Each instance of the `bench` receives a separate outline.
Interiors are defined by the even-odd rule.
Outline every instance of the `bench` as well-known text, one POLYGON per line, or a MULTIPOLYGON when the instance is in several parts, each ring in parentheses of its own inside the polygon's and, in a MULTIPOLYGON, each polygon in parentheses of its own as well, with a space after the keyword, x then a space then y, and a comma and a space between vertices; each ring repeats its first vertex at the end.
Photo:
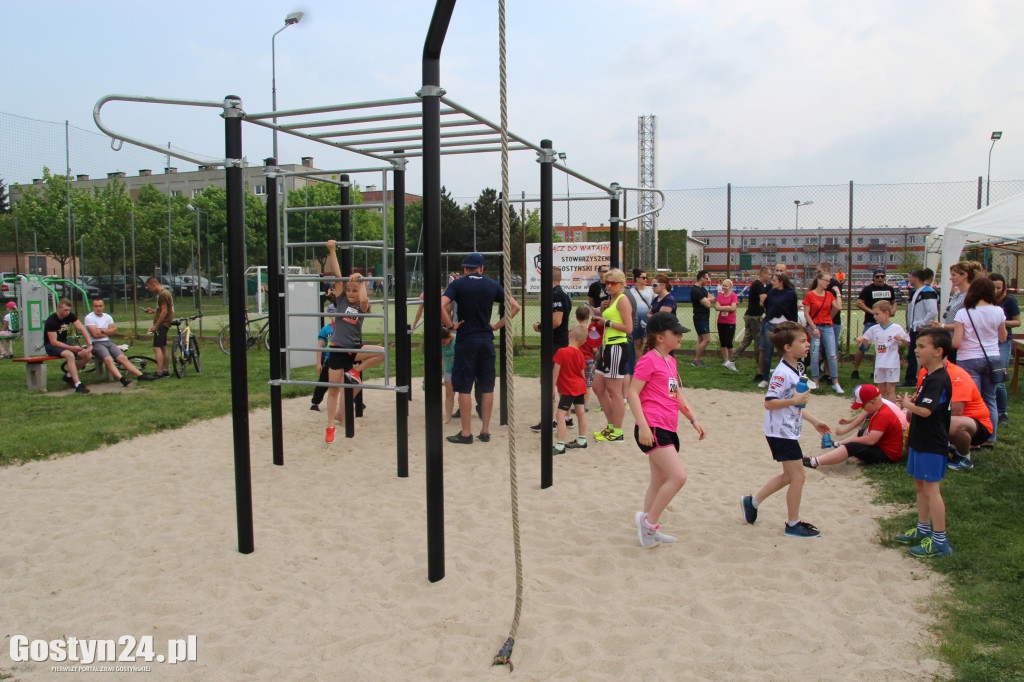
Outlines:
POLYGON ((37 357, 19 358, 14 358, 13 362, 22 362, 26 364, 26 378, 28 390, 47 391, 46 368, 45 362, 51 360, 64 360, 59 356, 35 356, 37 357))

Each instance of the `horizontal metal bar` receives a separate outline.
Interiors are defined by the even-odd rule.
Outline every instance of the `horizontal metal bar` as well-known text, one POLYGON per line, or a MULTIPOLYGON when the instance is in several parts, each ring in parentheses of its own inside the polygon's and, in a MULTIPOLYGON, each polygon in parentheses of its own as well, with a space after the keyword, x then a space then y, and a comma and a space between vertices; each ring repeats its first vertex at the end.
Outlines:
MULTIPOLYGON (((365 123, 377 121, 396 120, 420 118, 422 114, 422 110, 413 110, 413 111, 362 116, 343 119, 337 119, 304 123, 286 124, 280 124, 281 131, 306 128, 323 127, 330 125, 344 125, 358 123, 365 123)), ((441 115, 449 115, 458 114, 459 112, 453 109, 441 109, 441 115)), ((361 130, 356 133, 362 134, 361 130)))
MULTIPOLYGON (((370 138, 350 140, 346 143, 352 145, 385 144, 389 144, 388 149, 394 149, 394 146, 400 146, 400 142, 418 141, 424 139, 421 132, 417 134, 406 135, 401 137, 381 138, 370 138)), ((484 135, 493 135, 493 131, 487 129, 482 130, 474 130, 443 133, 440 135, 441 139, 447 139, 459 137, 476 137, 484 135)), ((486 140, 487 143, 500 142, 500 137, 496 140, 486 140)))
POLYGON ((561 171, 584 182, 600 189, 614 196, 615 193, 611 186, 606 186, 578 172, 573 170, 566 166, 553 162, 552 167, 561 171))
MULTIPOLYGON (((599 201, 609 201, 608 195, 602 196, 595 196, 583 195, 577 196, 573 195, 569 196, 552 197, 551 202, 584 201, 590 200, 599 201)), ((510 203, 539 203, 543 200, 539 198, 510 198, 510 203)))
MULTIPOLYGON (((500 146, 498 147, 491 147, 475 149, 468 149, 464 150, 458 149, 442 149, 441 154, 446 155, 469 154, 487 152, 498 152, 502 151, 500 146)), ((422 152, 414 152, 410 153, 396 153, 383 155, 378 158, 385 158, 389 159, 400 158, 418 158, 422 156, 422 152)), ((530 147, 511 145, 507 148, 511 151, 529 150, 530 147)))
MULTIPOLYGON (((463 256, 468 255, 471 253, 477 253, 484 256, 502 256, 503 252, 499 251, 486 252, 443 252, 439 255, 443 256, 463 256)), ((421 257, 425 254, 418 252, 410 252, 406 253, 406 257, 421 257)))
MULTIPOLYGON (((383 245, 383 240, 377 240, 373 241, 362 241, 336 242, 336 248, 347 249, 357 247, 367 247, 374 246, 378 247, 383 245)), ((284 245, 287 247, 322 247, 326 245, 322 242, 289 242, 284 245)))
MULTIPOLYGON (((498 138, 491 138, 468 140, 460 140, 440 143, 443 151, 446 148, 471 146, 485 144, 500 144, 501 140, 499 136, 498 138)), ((390 145, 379 147, 360 147, 361 150, 367 152, 382 152, 393 151, 395 147, 401 145, 390 145)), ((406 145, 405 148, 411 150, 422 149, 423 145, 406 145)), ((348 144, 355 146, 363 143, 358 141, 352 141, 348 144)), ((474 135, 485 134, 483 133, 475 133, 474 135)))
POLYGON ((310 352, 326 352, 363 353, 381 355, 385 353, 384 349, 379 350, 371 349, 359 349, 327 347, 312 347, 288 346, 281 349, 283 351, 310 352))
MULTIPOLYGON (((351 277, 324 277, 313 275, 312 276, 306 275, 293 276, 285 275, 285 282, 321 282, 344 281, 349 281, 351 277)), ((383 277, 360 277, 359 281, 370 281, 372 282, 383 281, 383 277)))
POLYGON ((343 144, 327 140, 320 140, 313 138, 310 134, 293 130, 285 129, 278 125, 262 120, 252 120, 251 123, 268 129, 275 130, 301 138, 366 156, 382 161, 388 161, 388 159, 377 155, 363 152, 357 149, 353 149, 343 144))
POLYGON ((366 202, 368 203, 343 205, 317 206, 289 206, 284 210, 289 213, 298 212, 309 212, 339 210, 366 209, 374 208, 375 209, 381 209, 385 207, 384 202, 366 202))
MULTIPOLYGON (((327 174, 348 174, 378 172, 390 172, 394 170, 392 165, 381 167, 375 167, 348 169, 326 170, 294 171, 279 171, 275 174, 278 177, 320 176, 327 174)), ((317 178, 327 182, 332 182, 331 178, 317 178)), ((334 180, 333 182, 341 182, 334 180)))
POLYGON ((286 317, 350 317, 373 318, 378 318, 382 319, 385 317, 383 313, 343 313, 336 311, 334 313, 320 312, 287 312, 286 317))
MULTIPOLYGON (((386 126, 377 128, 350 130, 346 131, 342 130, 312 134, 313 137, 320 138, 358 135, 410 131, 421 131, 422 127, 420 123, 405 125, 386 126)), ((440 124, 441 128, 473 125, 478 125, 478 122, 468 119, 453 121, 444 121, 440 124)))
POLYGON ((283 380, 272 380, 268 382, 271 385, 297 385, 312 386, 335 387, 355 390, 360 389, 384 390, 402 393, 409 393, 409 386, 404 386, 369 384, 340 384, 328 382, 289 380, 281 379, 283 380))
POLYGON ((369 101, 345 104, 328 105, 306 108, 261 112, 246 115, 246 119, 254 120, 278 118, 325 113, 336 111, 346 111, 358 109, 364 109, 420 103, 420 99, 416 97, 406 97, 393 99, 369 101))

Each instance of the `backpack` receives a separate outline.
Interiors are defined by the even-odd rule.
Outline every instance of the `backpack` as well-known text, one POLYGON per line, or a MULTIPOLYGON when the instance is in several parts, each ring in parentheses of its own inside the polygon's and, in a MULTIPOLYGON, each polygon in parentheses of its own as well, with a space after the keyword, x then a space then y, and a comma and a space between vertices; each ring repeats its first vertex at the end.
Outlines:
POLYGON ((13 310, 10 314, 10 331, 16 333, 21 332, 20 313, 18 310, 13 310))

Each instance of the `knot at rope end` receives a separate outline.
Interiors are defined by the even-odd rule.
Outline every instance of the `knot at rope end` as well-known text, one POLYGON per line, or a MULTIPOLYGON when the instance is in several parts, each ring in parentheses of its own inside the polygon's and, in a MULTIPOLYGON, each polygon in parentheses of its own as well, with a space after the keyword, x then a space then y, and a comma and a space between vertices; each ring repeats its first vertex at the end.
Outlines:
POLYGON ((493 658, 492 666, 499 665, 508 665, 510 673, 513 671, 514 667, 510 659, 515 638, 509 637, 506 641, 497 655, 493 658))

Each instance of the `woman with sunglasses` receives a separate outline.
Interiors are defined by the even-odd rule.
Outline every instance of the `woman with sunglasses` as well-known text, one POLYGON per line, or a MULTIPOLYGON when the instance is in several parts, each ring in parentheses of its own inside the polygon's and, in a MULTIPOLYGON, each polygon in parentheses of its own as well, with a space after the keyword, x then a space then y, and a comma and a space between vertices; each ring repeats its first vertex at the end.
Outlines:
POLYGON ((635 310, 633 335, 636 357, 642 356, 646 338, 647 320, 655 297, 647 272, 635 267, 632 272, 634 281, 633 292, 637 305, 635 310))
POLYGON ((594 433, 595 439, 602 442, 624 442, 622 427, 625 410, 623 395, 623 386, 628 356, 627 345, 633 329, 632 307, 625 294, 625 275, 620 269, 610 269, 605 276, 605 285, 611 302, 596 320, 604 329, 603 344, 594 379, 593 388, 609 423, 603 431, 594 433))
POLYGON ((648 314, 649 318, 658 312, 668 312, 676 316, 677 303, 671 292, 672 290, 670 281, 666 274, 657 274, 652 286, 655 297, 648 314))

